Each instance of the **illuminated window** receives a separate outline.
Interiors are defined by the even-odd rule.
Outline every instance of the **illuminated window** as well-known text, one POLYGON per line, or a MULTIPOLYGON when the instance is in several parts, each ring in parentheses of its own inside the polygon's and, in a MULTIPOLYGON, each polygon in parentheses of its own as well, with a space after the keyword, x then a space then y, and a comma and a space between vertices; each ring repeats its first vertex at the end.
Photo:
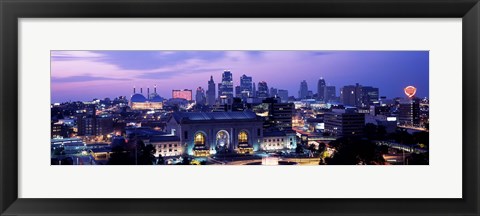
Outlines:
POLYGON ((238 135, 239 143, 248 143, 248 135, 245 131, 241 131, 238 135))
POLYGON ((202 133, 197 133, 195 136, 194 144, 197 145, 205 145, 205 135, 202 133))

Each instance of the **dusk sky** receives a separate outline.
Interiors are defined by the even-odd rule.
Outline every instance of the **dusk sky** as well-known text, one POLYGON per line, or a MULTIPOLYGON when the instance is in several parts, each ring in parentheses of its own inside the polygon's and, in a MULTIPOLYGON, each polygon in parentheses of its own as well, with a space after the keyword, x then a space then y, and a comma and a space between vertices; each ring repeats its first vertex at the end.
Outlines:
POLYGON ((289 90, 289 95, 297 97, 301 80, 307 80, 309 90, 316 92, 318 79, 322 76, 328 85, 335 85, 339 97, 341 86, 358 84, 365 86, 378 87, 380 95, 388 98, 399 97, 404 97, 403 88, 409 85, 417 86, 417 97, 428 97, 429 91, 429 51, 51 51, 51 89, 52 103, 71 101, 89 101, 95 98, 102 99, 107 97, 114 98, 120 96, 131 96, 135 85, 138 93, 141 86, 145 95, 147 86, 153 93, 153 86, 157 84, 157 92, 161 97, 170 98, 172 89, 192 89, 195 97, 195 89, 200 86, 206 90, 208 81, 212 75, 216 84, 221 81, 221 75, 224 70, 231 70, 234 80, 234 86, 239 85, 240 77, 244 74, 253 77, 253 82, 267 81, 268 87, 289 90))

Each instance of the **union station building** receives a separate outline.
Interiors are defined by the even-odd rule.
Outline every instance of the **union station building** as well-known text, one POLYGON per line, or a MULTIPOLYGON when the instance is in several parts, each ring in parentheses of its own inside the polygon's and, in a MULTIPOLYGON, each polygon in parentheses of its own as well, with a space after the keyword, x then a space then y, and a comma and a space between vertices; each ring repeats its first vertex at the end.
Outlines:
POLYGON ((172 114, 166 125, 166 132, 169 132, 180 138, 180 143, 184 146, 186 154, 197 156, 207 156, 222 151, 242 153, 251 153, 260 149, 263 137, 263 120, 251 111, 242 111, 240 112, 176 112, 172 114))

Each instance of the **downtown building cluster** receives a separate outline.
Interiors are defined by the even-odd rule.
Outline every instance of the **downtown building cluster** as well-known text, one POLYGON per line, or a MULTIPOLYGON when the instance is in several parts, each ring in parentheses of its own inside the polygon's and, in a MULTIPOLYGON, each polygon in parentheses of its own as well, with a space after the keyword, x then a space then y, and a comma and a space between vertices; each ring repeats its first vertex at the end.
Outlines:
POLYGON ((206 82, 206 89, 201 86, 194 89, 173 89, 171 97, 167 99, 160 96, 155 85, 152 94, 147 86, 145 95, 142 87, 138 93, 134 87, 130 99, 123 97, 85 102, 72 102, 52 105, 52 155, 58 147, 80 152, 85 163, 103 164, 108 161, 113 147, 117 145, 124 145, 132 140, 141 140, 146 145, 152 145, 155 149, 155 157, 179 157, 187 155, 197 157, 209 157, 219 154, 254 154, 258 152, 285 152, 295 151, 299 145, 310 146, 328 142, 339 137, 363 136, 366 123, 384 127, 389 132, 393 132, 399 127, 414 130, 428 130, 428 100, 414 97, 385 98, 380 96, 379 88, 357 84, 342 86, 337 97, 336 86, 328 85, 324 79, 320 77, 314 90, 309 89, 306 79, 299 84, 298 98, 290 95, 288 90, 270 87, 266 81, 255 82, 252 76, 243 75, 239 77, 239 85, 235 86, 233 72, 224 71, 219 82, 215 83, 213 75, 206 82))

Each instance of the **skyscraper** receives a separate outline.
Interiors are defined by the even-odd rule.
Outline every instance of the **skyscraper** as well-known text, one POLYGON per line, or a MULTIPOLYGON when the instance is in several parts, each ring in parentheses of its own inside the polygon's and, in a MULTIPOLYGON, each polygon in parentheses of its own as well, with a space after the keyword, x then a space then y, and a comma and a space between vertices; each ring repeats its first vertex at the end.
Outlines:
POLYGON ((308 86, 306 81, 304 80, 300 83, 299 98, 299 99, 303 99, 307 98, 308 94, 308 86))
POLYGON ((356 85, 351 85, 345 86, 342 88, 341 89, 341 102, 344 104, 342 105, 351 106, 361 106, 362 92, 361 86, 357 83, 356 85))
POLYGON ((325 88, 326 84, 324 79, 323 78, 322 76, 318 81, 317 88, 317 100, 324 101, 325 101, 325 88))
POLYGON ((270 95, 269 93, 270 97, 278 97, 278 90, 275 88, 271 87, 270 90, 270 95))
POLYGON ((336 90, 335 86, 325 86, 324 89, 324 101, 327 102, 333 102, 331 101, 335 100, 336 96, 336 90))
POLYGON ((257 96, 259 98, 265 99, 265 98, 269 97, 269 91, 267 83, 264 81, 262 81, 258 83, 258 87, 257 96))
POLYGON ((252 87, 253 97, 256 98, 257 96, 256 86, 254 82, 253 81, 252 87))
POLYGON ((379 101, 379 90, 380 89, 369 86, 363 86, 362 89, 362 106, 368 106, 373 104, 379 101))
POLYGON ((401 99, 399 105, 399 123, 400 125, 413 126, 419 126, 420 124, 420 101, 418 98, 412 97, 413 98, 409 98, 401 99))
POLYGON ((288 90, 280 89, 278 91, 278 96, 281 100, 282 103, 284 103, 288 102, 288 90))
POLYGON ((215 84, 213 80, 213 76, 211 76, 211 78, 208 82, 208 88, 206 92, 207 105, 212 106, 215 104, 216 95, 215 97, 215 84))
POLYGON ((206 101, 205 91, 202 87, 198 87, 196 91, 196 103, 201 105, 205 105, 206 101))
POLYGON ((284 103, 280 102, 280 98, 268 98, 262 101, 268 108, 268 115, 264 124, 264 128, 270 130, 277 130, 284 131, 284 130, 288 131, 292 131, 292 117, 295 109, 293 103, 284 103))
POLYGON ((240 88, 241 92, 240 92, 242 96, 242 99, 247 99, 245 98, 251 97, 253 96, 252 91, 253 91, 252 86, 252 77, 246 76, 245 74, 240 77, 240 88))
POLYGON ((359 113, 354 110, 350 109, 346 109, 342 110, 335 109, 330 112, 325 113, 324 117, 325 127, 325 132, 330 133, 335 136, 355 136, 362 135, 364 130, 365 124, 365 116, 363 113, 359 113))
POLYGON ((242 93, 241 86, 235 86, 235 97, 240 98, 242 98, 242 93))
POLYGON ((230 71, 226 70, 225 70, 222 75, 222 81, 223 82, 219 83, 219 95, 217 96, 224 98, 229 99, 233 98, 234 94, 233 81, 232 73, 230 71))

